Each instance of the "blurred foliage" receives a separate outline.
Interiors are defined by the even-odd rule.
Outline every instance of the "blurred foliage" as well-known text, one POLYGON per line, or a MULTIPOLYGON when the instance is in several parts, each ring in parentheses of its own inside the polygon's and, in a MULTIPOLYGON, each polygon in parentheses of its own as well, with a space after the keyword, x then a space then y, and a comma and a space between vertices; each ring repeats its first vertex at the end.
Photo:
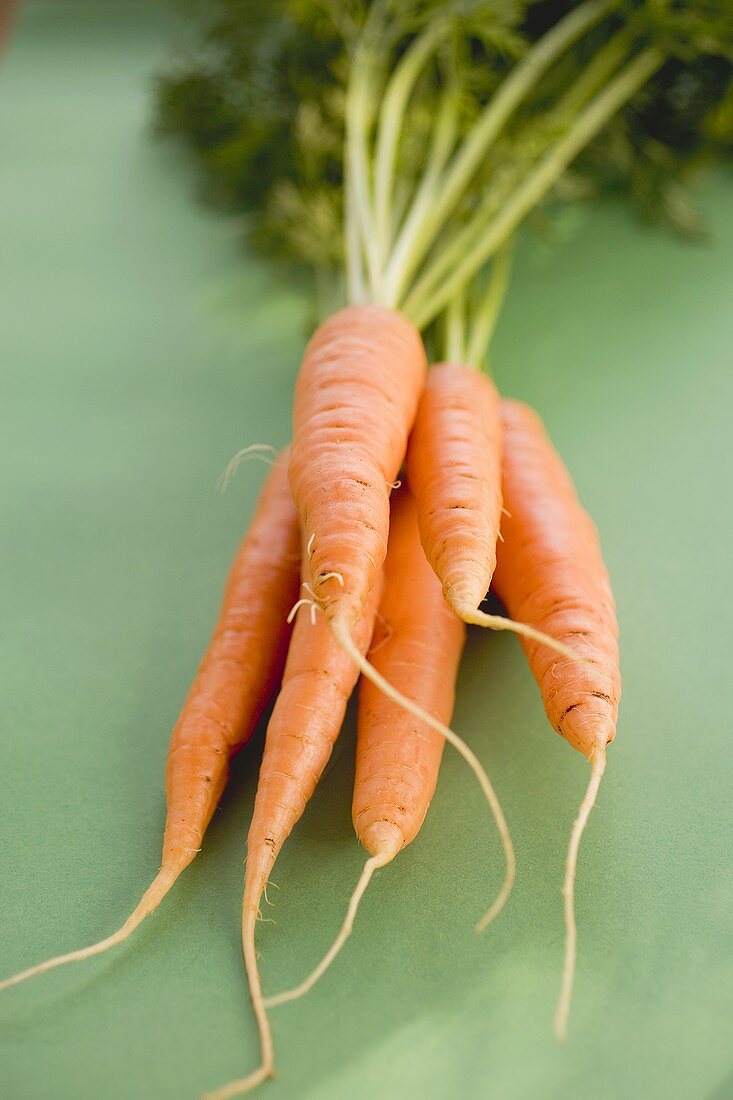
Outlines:
MULTIPOLYGON (((413 179, 429 142, 437 90, 453 82, 460 99, 460 126, 465 130, 515 60, 576 3, 543 0, 225 0, 183 0, 190 35, 157 83, 157 130, 184 140, 201 164, 205 198, 245 215, 251 244, 268 255, 333 269, 341 260, 344 90, 351 48, 371 8, 380 3, 386 14, 375 54, 395 60, 414 34, 431 20, 453 19, 462 33, 449 36, 435 71, 419 85, 400 152, 399 175, 413 179)), ((510 136, 498 142, 484 169, 494 182, 521 147, 526 150, 552 120, 552 107, 619 27, 629 27, 629 45, 660 43, 669 57, 663 68, 576 161, 553 197, 569 200, 599 192, 626 193, 643 216, 691 237, 705 231, 691 197, 690 182, 700 165, 733 152, 733 0, 621 0, 612 14, 570 50, 541 83, 510 125, 510 136)))

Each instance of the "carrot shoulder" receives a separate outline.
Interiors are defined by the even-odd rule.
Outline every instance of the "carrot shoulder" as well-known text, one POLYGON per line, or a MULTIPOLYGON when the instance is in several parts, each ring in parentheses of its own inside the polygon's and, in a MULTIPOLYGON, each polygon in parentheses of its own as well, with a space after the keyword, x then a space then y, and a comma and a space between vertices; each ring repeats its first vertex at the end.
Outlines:
POLYGON ((345 307, 325 321, 312 337, 304 356, 295 391, 290 477, 293 495, 310 549, 309 582, 327 617, 351 633, 380 574, 387 550, 390 490, 402 464, 426 370, 425 353, 417 329, 398 312, 371 304, 345 307))

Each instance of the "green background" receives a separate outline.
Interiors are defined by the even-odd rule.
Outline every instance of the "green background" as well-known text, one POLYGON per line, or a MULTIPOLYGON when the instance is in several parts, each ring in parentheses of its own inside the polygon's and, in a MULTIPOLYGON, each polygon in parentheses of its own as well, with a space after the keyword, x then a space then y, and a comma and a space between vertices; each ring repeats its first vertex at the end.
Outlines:
MULTIPOLYGON (((583 850, 578 887, 579 968, 569 1042, 558 1047, 550 1033, 562 951, 561 878, 568 831, 587 778, 587 764, 549 730, 515 639, 472 634, 461 673, 455 724, 491 771, 514 832, 520 872, 508 909, 483 939, 471 929, 503 876, 500 846, 475 784, 456 755, 447 752, 435 801, 418 841, 375 880, 347 952, 309 998, 274 1015, 279 1074, 267 1097, 525 1100, 646 1098, 723 1100, 733 1095, 733 883, 731 879, 731 477, 733 186, 720 174, 704 190, 715 243, 694 248, 642 227, 619 205, 589 206, 569 226, 562 246, 524 243, 493 356, 500 385, 538 405, 600 528, 620 607, 625 683, 620 732, 583 850)), ((24 8, 0 70, 0 461, 2 801, 0 807, 2 974, 97 938, 117 927, 156 871, 163 815, 162 776, 168 733, 207 639, 228 561, 251 511, 262 468, 247 464, 224 499, 213 488, 232 452, 253 441, 281 443, 288 437, 289 399, 304 334, 305 306, 294 288, 243 256, 235 224, 195 204, 196 181, 184 157, 150 137, 151 77, 175 30, 169 16, 153 5, 36 4, 24 8)), ((239 960, 238 919, 244 846, 262 738, 241 756, 201 857, 133 942, 105 957, 49 975, 0 997, 0 1093, 8 1100, 191 1097, 253 1067, 258 1053, 239 960)), ((349 721, 327 774, 276 868, 277 905, 258 933, 265 984, 273 992, 301 977, 329 944, 362 861, 349 820, 353 725, 349 721)))

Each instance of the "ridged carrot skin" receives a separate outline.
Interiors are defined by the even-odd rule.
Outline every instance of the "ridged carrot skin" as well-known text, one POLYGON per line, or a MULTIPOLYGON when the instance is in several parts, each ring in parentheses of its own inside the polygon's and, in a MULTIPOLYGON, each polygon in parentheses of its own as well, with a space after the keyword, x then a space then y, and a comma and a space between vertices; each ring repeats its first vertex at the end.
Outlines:
POLYGON ((478 369, 455 363, 440 363, 430 368, 408 446, 407 465, 409 484, 417 505, 420 534, 424 551, 442 584, 445 598, 461 618, 476 610, 488 592, 495 565, 502 506, 501 473, 503 430, 497 390, 491 380, 478 369))
POLYGON ((514 400, 502 400, 501 409, 505 428, 503 478, 504 515, 501 526, 503 541, 498 545, 494 587, 512 618, 520 619, 565 642, 585 660, 582 664, 565 659, 546 647, 523 638, 522 643, 532 671, 538 683, 550 724, 576 749, 588 757, 614 739, 621 691, 616 611, 610 583, 594 524, 579 502, 567 470, 552 445, 537 414, 529 406, 514 400))
MULTIPOLYGON (((421 547, 415 502, 405 487, 393 496, 389 543, 385 568, 385 583, 371 659, 376 669, 400 692, 449 725, 453 709, 458 668, 465 639, 465 626, 444 600, 440 584, 421 547)), ((409 844, 418 835, 434 793, 445 741, 440 734, 415 718, 387 697, 368 680, 362 679, 359 690, 356 767, 352 812, 353 822, 360 843, 372 855, 409 844)))
POLYGON ((162 859, 184 866, 197 850, 226 783, 229 761, 252 735, 261 716, 276 691, 283 672, 291 630, 286 617, 298 597, 300 564, 298 519, 288 482, 289 451, 283 452, 267 476, 250 527, 240 545, 231 568, 214 632, 171 737, 166 774, 167 816, 162 859))
POLYGON ((380 574, 387 550, 390 490, 403 461, 427 366, 420 336, 412 324, 399 312, 372 305, 355 305, 335 313, 318 328, 306 350, 295 388, 290 479, 294 498, 311 552, 309 582, 330 619, 338 619, 345 628, 352 631, 380 574))
MULTIPOLYGON (((300 608, 295 623, 280 691, 268 725, 254 808, 247 841, 247 871, 244 908, 257 906, 271 869, 284 843, 305 809, 328 761, 342 725, 348 701, 358 678, 358 670, 336 642, 324 617, 320 613, 313 624, 306 608, 300 608)), ((382 583, 379 577, 355 631, 355 642, 364 653, 370 645, 382 583)))

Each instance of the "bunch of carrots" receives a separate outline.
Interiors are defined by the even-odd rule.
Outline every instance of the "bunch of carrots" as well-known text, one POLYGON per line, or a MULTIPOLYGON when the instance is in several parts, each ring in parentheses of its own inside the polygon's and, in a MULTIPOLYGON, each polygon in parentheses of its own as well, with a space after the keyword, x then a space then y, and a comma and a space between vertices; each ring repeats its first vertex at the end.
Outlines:
POLYGON ((498 41, 501 22, 493 3, 393 4, 386 1, 364 5, 363 18, 349 26, 349 63, 343 90, 343 218, 339 229, 341 306, 318 325, 305 351, 294 394, 292 442, 273 462, 251 523, 234 559, 214 633, 172 735, 166 774, 167 814, 160 871, 123 927, 101 942, 41 963, 0 983, 1 989, 67 962, 83 960, 121 943, 155 909, 196 854, 223 791, 232 757, 247 743, 273 697, 247 847, 242 914, 243 955, 261 1043, 261 1063, 248 1075, 208 1095, 219 1100, 245 1092, 274 1074, 274 1055, 268 1008, 308 992, 349 937, 360 900, 372 876, 417 836, 435 790, 445 741, 458 749, 481 786, 505 846, 506 872, 501 891, 477 926, 481 930, 499 913, 511 891, 516 861, 500 803, 477 755, 449 726, 467 623, 517 632, 553 728, 591 763, 590 781, 570 838, 564 887, 567 942, 555 1031, 565 1035, 575 966, 574 881, 579 844, 605 768, 607 746, 615 736, 621 686, 614 602, 596 531, 535 411, 516 400, 501 399, 487 371, 488 348, 507 282, 511 237, 522 220, 558 181, 577 154, 666 62, 670 28, 656 35, 635 9, 602 0, 581 2, 502 72, 486 99, 476 72, 498 41), (359 695, 352 823, 368 858, 338 935, 320 965, 296 989, 265 999, 254 944, 260 903, 277 858, 325 770, 358 679, 359 695), (563 83, 555 71, 588 35, 598 44, 584 68, 563 83), (540 117, 520 113, 547 78, 554 94, 540 117), (428 139, 417 167, 406 169, 401 149, 427 128, 428 139), (509 616, 489 615, 480 607, 492 586, 509 616))

